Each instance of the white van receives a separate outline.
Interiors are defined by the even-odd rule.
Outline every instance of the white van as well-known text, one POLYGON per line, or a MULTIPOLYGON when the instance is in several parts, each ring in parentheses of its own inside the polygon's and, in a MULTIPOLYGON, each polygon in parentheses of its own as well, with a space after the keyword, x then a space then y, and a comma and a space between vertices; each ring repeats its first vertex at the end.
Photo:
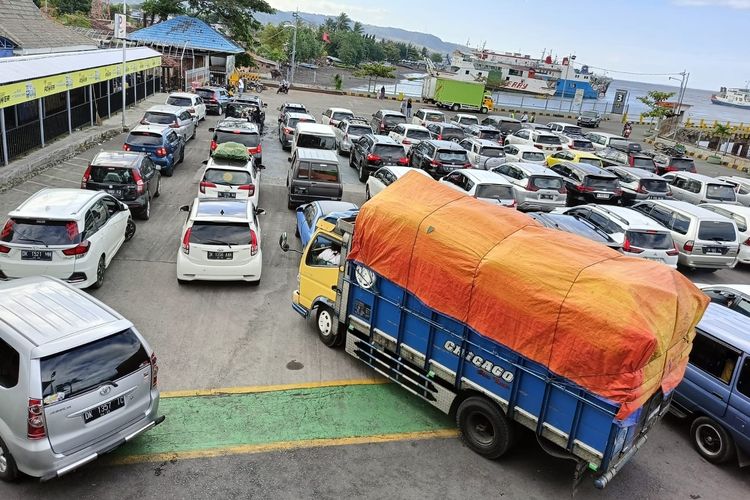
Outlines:
POLYGON ((291 154, 290 158, 293 157, 297 148, 317 149, 326 150, 336 150, 336 136, 332 128, 328 125, 305 122, 299 122, 296 126, 292 146, 291 154))

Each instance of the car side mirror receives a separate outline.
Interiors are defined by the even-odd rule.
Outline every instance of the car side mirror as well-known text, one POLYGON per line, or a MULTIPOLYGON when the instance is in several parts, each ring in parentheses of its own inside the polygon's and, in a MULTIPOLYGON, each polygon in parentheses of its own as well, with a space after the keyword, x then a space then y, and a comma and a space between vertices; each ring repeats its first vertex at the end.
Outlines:
POLYGON ((264 170, 266 169, 265 165, 259 164, 254 167, 259 170, 264 170))
POLYGON ((118 211, 125 211, 129 210, 129 208, 126 203, 121 203, 119 208, 120 210, 118 211))
POLYGON ((214 132, 215 130, 215 128, 211 127, 213 128, 209 128, 208 131, 210 132, 214 132))
POLYGON ((207 165, 208 161, 208 159, 206 159, 202 161, 203 166, 204 165, 207 165))
POLYGON ((255 210, 255 214, 258 215, 265 215, 266 211, 264 209, 260 208, 256 208, 255 210))
POLYGON ((279 246, 282 251, 286 253, 290 250, 290 246, 289 248, 287 233, 283 232, 280 236, 279 241, 279 246))
POLYGON ((268 104, 267 106, 267 103, 263 103, 262 107, 265 108, 267 108, 268 104))
POLYGON ((179 211, 184 212, 189 212, 190 208, 190 206, 188 205, 184 205, 179 208, 179 211))
POLYGON ((292 158, 290 157, 287 158, 287 159, 290 164, 292 162, 292 158))

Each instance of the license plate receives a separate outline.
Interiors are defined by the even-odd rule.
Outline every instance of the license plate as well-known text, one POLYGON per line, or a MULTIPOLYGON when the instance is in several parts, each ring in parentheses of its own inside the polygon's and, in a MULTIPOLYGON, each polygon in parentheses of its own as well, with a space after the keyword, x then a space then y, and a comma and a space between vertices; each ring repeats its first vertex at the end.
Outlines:
POLYGON ((647 200, 661 200, 665 198, 666 197, 662 196, 651 195, 646 197, 647 200))
POLYGON ((236 198, 236 193, 232 192, 218 192, 218 197, 221 198, 236 198))
POLYGON ((229 260, 233 259, 233 252, 211 252, 209 251, 207 256, 209 260, 229 260))
POLYGON ((111 400, 83 413, 84 423, 88 423, 125 406, 125 402, 124 395, 117 398, 112 400, 111 400))
POLYGON ((541 194, 539 197, 542 200, 551 200, 555 197, 552 195, 541 194))
POLYGON ((52 261, 52 251, 30 250, 21 250, 21 260, 47 261, 52 261))
POLYGON ((122 196, 122 190, 116 189, 106 189, 106 192, 117 198, 123 197, 122 196))
POLYGON ((724 253, 722 248, 718 247, 704 247, 703 251, 704 253, 705 254, 720 255, 724 253))
POLYGON ((603 193, 597 193, 596 196, 596 198, 601 199, 605 199, 609 198, 610 195, 603 193))

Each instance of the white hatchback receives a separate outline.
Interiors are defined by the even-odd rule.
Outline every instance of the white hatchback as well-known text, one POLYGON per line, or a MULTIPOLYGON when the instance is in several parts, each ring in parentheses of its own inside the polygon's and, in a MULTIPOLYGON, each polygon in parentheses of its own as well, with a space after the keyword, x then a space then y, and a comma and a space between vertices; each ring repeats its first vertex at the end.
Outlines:
POLYGON ((532 163, 541 165, 545 165, 546 156, 544 151, 533 146, 521 144, 506 144, 504 148, 505 157, 507 162, 515 162, 532 163))
POLYGON ((206 106, 201 96, 192 93, 184 92, 172 92, 168 97, 165 103, 166 104, 186 109, 197 121, 204 120, 207 114, 206 106))
POLYGON ((262 165, 255 165, 252 157, 248 162, 234 161, 226 159, 221 159, 212 157, 205 161, 206 165, 200 180, 198 198, 238 199, 249 199, 257 208, 259 195, 259 169, 264 169, 262 165))
POLYGON ((439 182, 477 199, 490 203, 507 207, 515 207, 516 203, 513 185, 501 175, 490 171, 474 169, 461 169, 452 172, 441 179, 439 182))
POLYGON ((261 209, 257 209, 250 200, 210 199, 196 198, 191 206, 183 206, 179 210, 189 212, 181 233, 181 246, 177 253, 176 271, 178 283, 197 280, 220 281, 246 281, 256 285, 260 283, 262 267, 261 232, 257 216, 266 213, 261 209))
POLYGON ((368 177, 365 188, 366 194, 366 200, 378 194, 388 186, 407 173, 411 171, 416 172, 432 179, 432 178, 425 170, 403 166, 385 166, 377 170, 368 177))
POLYGON ((128 206, 104 192, 77 189, 47 188, 37 192, 10 213, 0 235, 0 279, 7 279, 45 275, 60 279, 80 288, 99 288, 103 283, 105 271, 124 242, 134 235, 135 229, 128 206))
POLYGON ((388 135, 396 142, 404 146, 404 148, 407 154, 411 147, 420 143, 424 140, 431 140, 431 133, 427 128, 420 125, 408 124, 398 124, 388 135))
POLYGON ((750 264, 750 207, 720 203, 703 203, 700 207, 725 217, 735 222, 739 237, 739 244, 738 262, 744 264, 750 264))

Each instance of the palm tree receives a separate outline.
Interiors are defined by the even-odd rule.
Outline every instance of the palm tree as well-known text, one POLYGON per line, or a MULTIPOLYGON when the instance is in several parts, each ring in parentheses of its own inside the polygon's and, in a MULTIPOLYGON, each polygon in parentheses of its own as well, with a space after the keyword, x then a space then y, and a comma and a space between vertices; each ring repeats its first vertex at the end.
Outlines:
POLYGON ((718 140, 716 148, 716 152, 719 152, 719 149, 723 141, 723 139, 727 138, 731 136, 731 129, 729 125, 717 123, 714 128, 713 132, 715 136, 717 136, 719 140, 718 140))
POLYGON ((323 28, 325 32, 332 33, 337 30, 336 20, 333 18, 327 18, 323 24, 323 28))
POLYGON ((364 34, 364 28, 362 24, 362 23, 358 22, 354 22, 352 29, 353 32, 360 35, 364 34))
POLYGON ((336 26, 335 31, 348 31, 351 29, 351 25, 352 19, 345 13, 343 12, 337 16, 335 20, 335 24, 336 26))

